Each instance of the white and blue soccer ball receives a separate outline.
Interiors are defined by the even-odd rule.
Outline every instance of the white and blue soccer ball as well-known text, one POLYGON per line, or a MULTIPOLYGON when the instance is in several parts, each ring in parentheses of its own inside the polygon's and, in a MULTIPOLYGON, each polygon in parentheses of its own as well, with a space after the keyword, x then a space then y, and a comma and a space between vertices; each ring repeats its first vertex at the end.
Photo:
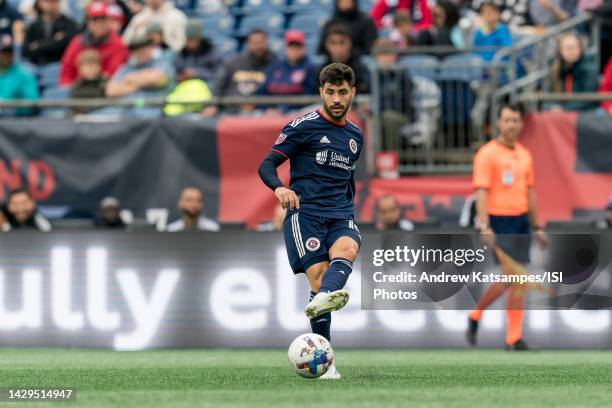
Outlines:
POLYGON ((334 356, 333 350, 329 341, 322 336, 312 333, 307 333, 299 336, 292 342, 288 350, 288 359, 291 367, 297 374, 305 378, 317 378, 326 373, 333 362, 334 356))

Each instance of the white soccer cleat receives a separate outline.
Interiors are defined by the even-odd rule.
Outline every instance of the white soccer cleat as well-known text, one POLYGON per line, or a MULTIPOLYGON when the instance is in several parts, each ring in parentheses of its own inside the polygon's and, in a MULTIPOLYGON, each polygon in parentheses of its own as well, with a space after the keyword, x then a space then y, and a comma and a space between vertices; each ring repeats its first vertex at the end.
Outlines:
POLYGON ((341 379, 341 375, 340 374, 336 369, 335 360, 330 367, 328 369, 326 373, 319 377, 318 376, 319 379, 328 380, 337 380, 341 379))
POLYGON ((336 311, 341 309, 348 303, 349 297, 348 291, 344 290, 340 290, 328 293, 324 292, 318 293, 306 307, 305 309, 305 313, 310 320, 328 312, 336 311))

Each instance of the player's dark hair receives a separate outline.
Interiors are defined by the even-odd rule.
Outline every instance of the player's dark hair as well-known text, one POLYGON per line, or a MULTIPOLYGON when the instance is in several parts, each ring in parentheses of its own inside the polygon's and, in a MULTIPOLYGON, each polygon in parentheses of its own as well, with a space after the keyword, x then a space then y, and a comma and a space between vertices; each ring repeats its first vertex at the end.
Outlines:
POLYGON ((331 63, 323 68, 320 73, 319 78, 320 87, 323 88, 325 83, 329 83, 333 85, 341 85, 344 81, 348 82, 349 86, 353 89, 355 82, 355 76, 354 72, 351 67, 345 64, 341 63, 331 63))
POLYGON ((497 115, 498 119, 500 118, 504 109, 507 109, 513 112, 516 112, 520 114, 521 118, 523 118, 525 113, 524 108, 521 104, 517 103, 505 103, 503 104, 502 104, 499 110, 497 115))

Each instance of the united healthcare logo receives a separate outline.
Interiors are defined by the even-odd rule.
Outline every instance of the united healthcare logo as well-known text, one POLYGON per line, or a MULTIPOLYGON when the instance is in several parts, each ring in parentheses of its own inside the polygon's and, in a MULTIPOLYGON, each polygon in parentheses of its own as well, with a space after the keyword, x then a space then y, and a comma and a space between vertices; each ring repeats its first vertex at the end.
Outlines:
POLYGON ((317 152, 316 157, 316 159, 317 163, 321 164, 325 164, 327 160, 328 156, 328 150, 323 151, 317 152))

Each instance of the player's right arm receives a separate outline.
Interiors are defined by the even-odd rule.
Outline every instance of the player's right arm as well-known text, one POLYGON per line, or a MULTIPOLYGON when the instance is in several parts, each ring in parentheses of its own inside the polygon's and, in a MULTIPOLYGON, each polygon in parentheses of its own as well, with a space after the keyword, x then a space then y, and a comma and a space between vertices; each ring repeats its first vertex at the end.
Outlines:
POLYGON ((264 184, 274 191, 275 195, 283 207, 292 209, 299 208, 299 198, 294 191, 284 186, 282 182, 278 176, 277 169, 280 165, 295 154, 298 150, 301 144, 301 138, 299 132, 292 125, 287 125, 278 137, 274 145, 259 167, 258 173, 264 184))

